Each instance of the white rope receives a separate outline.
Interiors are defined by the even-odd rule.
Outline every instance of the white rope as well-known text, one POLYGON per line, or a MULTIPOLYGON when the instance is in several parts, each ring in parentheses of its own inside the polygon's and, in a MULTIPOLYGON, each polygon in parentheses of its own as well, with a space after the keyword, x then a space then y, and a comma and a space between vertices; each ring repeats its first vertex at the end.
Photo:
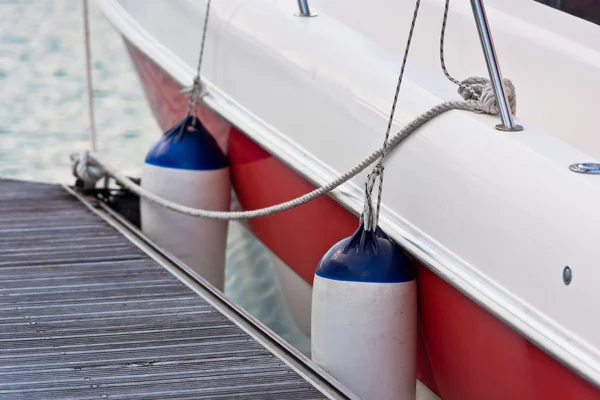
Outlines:
POLYGON ((90 126, 90 139, 92 152, 97 152, 96 127, 94 110, 93 87, 92 80, 91 57, 90 32, 89 25, 89 13, 88 0, 83 0, 83 17, 84 27, 85 49, 86 76, 86 80, 88 103, 88 110, 90 126))
MULTIPOLYGON (((99 156, 96 152, 96 131, 93 102, 89 23, 88 0, 84 0, 84 23, 88 101, 92 153, 86 152, 76 153, 71 156, 73 164, 73 174, 84 182, 84 187, 93 188, 98 180, 106 176, 111 176, 123 186, 144 199, 176 212, 195 217, 222 220, 240 220, 268 216, 300 206, 330 192, 356 176, 380 158, 380 162, 368 176, 366 186, 366 205, 361 218, 370 221, 369 227, 374 228, 377 224, 381 198, 381 185, 383 170, 382 160, 386 153, 399 144, 422 125, 448 110, 465 110, 481 113, 498 114, 498 107, 490 81, 484 78, 473 77, 459 83, 459 92, 465 101, 448 101, 435 106, 412 121, 388 141, 388 139, 396 103, 420 1, 416 1, 415 10, 399 79, 383 146, 350 170, 327 184, 293 200, 260 209, 245 211, 220 211, 197 209, 181 205, 156 195, 136 184, 99 156), (373 212, 371 194, 377 176, 381 177, 376 213, 373 212)), ((208 0, 204 24, 202 41, 196 78, 192 87, 188 89, 191 95, 188 111, 197 104, 202 92, 199 75, 207 28, 210 5, 210 0, 208 0)), ((505 80, 508 97, 514 114, 516 107, 515 88, 509 80, 505 80)), ((443 27, 442 32, 441 56, 443 60, 443 27)), ((447 17, 447 8, 445 9, 444 24, 447 17)))
MULTIPOLYGON (((477 77, 472 77, 460 82, 450 75, 446 66, 444 54, 444 43, 450 4, 450 0, 446 0, 445 5, 440 36, 440 44, 439 51, 441 67, 444 74, 450 81, 459 86, 459 93, 465 100, 470 99, 477 100, 481 98, 481 105, 480 109, 474 111, 480 113, 486 113, 493 108, 497 108, 497 103, 495 97, 495 93, 491 85, 488 85, 489 79, 477 77)), ((512 114, 516 115, 516 93, 515 88, 510 80, 504 78, 504 84, 507 89, 508 99, 512 114)), ((497 114, 496 110, 492 114, 497 114)))
POLYGON ((378 202, 377 214, 374 210, 372 204, 372 192, 378 176, 380 179, 380 188, 383 180, 383 165, 380 158, 380 160, 370 173, 367 176, 365 183, 365 198, 363 210, 361 216, 361 222, 363 222, 365 231, 375 231, 378 225, 379 213, 379 204, 378 202))
MULTIPOLYGON (((465 100, 476 100, 474 112, 479 113, 494 114, 498 114, 498 105, 493 87, 490 83, 489 79, 480 77, 470 77, 461 82, 458 92, 465 100)), ((516 90, 513 83, 508 79, 504 79, 504 84, 512 115, 516 115, 517 108, 516 97, 516 90)))
MULTIPOLYGON (((332 191, 357 175, 378 159, 383 154, 383 148, 380 148, 350 170, 327 184, 293 200, 260 209, 244 211, 220 211, 197 209, 181 205, 156 195, 130 180, 97 154, 93 153, 89 155, 89 159, 111 176, 124 187, 143 198, 156 204, 176 212, 195 217, 222 220, 235 220, 255 218, 276 214, 302 205, 332 191)), ((482 110, 486 113, 494 108, 485 108, 476 100, 467 100, 465 101, 450 101, 439 104, 416 118, 390 139, 387 145, 388 152, 400 143, 421 126, 444 112, 451 110, 464 110, 471 111, 482 110)))
POLYGON ((88 150, 78 153, 74 153, 70 156, 72 164, 72 174, 82 180, 84 189, 91 189, 95 188, 97 182, 101 179, 106 176, 104 169, 90 158, 90 154, 88 150))

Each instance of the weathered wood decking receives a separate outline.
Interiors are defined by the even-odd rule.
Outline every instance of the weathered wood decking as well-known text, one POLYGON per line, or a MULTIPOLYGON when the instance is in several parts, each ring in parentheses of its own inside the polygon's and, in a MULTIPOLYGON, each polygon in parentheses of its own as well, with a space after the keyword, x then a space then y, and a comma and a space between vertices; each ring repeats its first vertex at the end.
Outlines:
POLYGON ((314 399, 327 397, 272 350, 267 348, 160 265, 61 186, 6 180, 0 180, 0 399, 239 399, 314 399))

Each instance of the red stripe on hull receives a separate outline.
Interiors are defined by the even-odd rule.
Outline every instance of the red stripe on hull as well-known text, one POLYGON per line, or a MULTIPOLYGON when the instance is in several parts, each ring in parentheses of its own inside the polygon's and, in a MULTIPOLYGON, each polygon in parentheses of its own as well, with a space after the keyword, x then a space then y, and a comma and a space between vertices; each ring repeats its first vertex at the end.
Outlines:
MULTIPOLYGON (((517 399, 574 399, 583 400, 600 399, 600 392, 466 297, 426 268, 419 266, 418 287, 420 325, 418 356, 419 378, 445 400, 517 399)), ((329 247, 355 230, 357 226, 357 218, 330 198, 325 197, 284 213, 249 221, 250 226, 256 236, 307 282, 311 283, 318 261, 329 247)), ((312 185, 235 129, 229 130, 229 154, 234 188, 242 206, 248 209, 261 208, 294 198, 315 189, 312 185)), ((126 43, 143 85, 153 111, 161 126, 166 129, 179 119, 185 110, 186 101, 179 93, 180 88, 171 78, 130 44, 126 43)), ((201 118, 211 132, 222 139, 224 124, 202 106, 201 118)))
MULTIPOLYGON (((306 204, 285 212, 248 221, 250 227, 255 235, 282 260, 312 286, 316 266, 323 254, 333 245, 356 230, 359 219, 326 195, 306 204)), ((257 209, 284 202, 305 194, 316 188, 273 156, 264 157, 253 147, 259 147, 237 130, 231 129, 228 144, 232 182, 241 205, 246 209, 257 209), (248 159, 248 153, 257 154, 260 158, 253 160, 248 159), (242 153, 247 155, 238 158, 242 153)))
MULTIPOLYGON (((149 60, 138 50, 126 40, 123 40, 137 74, 141 81, 144 92, 150 107, 161 129, 165 131, 177 123, 184 117, 187 110, 188 98, 180 93, 181 87, 171 77, 149 60)), ((215 138, 222 149, 226 152, 227 138, 231 125, 224 119, 207 108, 200 106, 197 110, 199 118, 215 138)))
POLYGON ((484 399, 488 400, 523 399, 600 399, 598 390, 559 363, 448 284, 426 268, 420 267, 418 275, 419 312, 428 353, 439 392, 444 399, 484 399))

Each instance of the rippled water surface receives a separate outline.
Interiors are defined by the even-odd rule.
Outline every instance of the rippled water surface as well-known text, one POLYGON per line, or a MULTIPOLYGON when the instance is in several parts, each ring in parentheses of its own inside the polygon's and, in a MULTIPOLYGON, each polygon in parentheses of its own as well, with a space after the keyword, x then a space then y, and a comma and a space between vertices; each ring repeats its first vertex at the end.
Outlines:
MULTIPOLYGON (((47 181, 71 182, 69 153, 89 148, 89 127, 86 95, 82 0, 0 0, 0 175, 47 181)), ((91 31, 91 47, 93 62, 94 95, 98 133, 98 148, 115 164, 129 174, 140 174, 145 151, 160 133, 146 103, 139 83, 120 37, 94 4, 90 1, 91 31)))

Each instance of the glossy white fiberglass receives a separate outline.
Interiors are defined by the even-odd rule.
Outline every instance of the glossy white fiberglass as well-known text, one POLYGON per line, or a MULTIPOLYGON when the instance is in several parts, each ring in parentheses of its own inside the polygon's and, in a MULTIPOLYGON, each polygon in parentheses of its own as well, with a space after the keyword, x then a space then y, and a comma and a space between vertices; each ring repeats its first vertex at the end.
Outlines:
MULTIPOLYGON (((596 134, 596 94, 600 92, 600 28, 528 0, 501 0, 485 2, 504 76, 513 80, 517 88, 519 122, 526 127, 520 134, 495 131, 499 118, 452 110, 424 126, 388 157, 381 223, 386 232, 454 286, 591 381, 600 385, 600 322, 588 312, 599 303, 600 217, 600 177, 576 174, 567 169, 571 163, 595 160, 600 154, 600 136, 596 134), (563 266, 571 265, 574 281, 567 287, 562 281, 563 266)), ((297 2, 286 0, 221 0, 213 2, 203 73, 211 89, 206 103, 283 161, 318 185, 349 169, 381 144, 414 3, 410 1, 311 0, 317 18, 296 18, 297 2)), ((192 0, 98 0, 109 18, 126 37, 183 85, 191 82, 197 60, 205 2, 192 0)), ((439 36, 444 0, 425 0, 422 6, 393 132, 437 103, 458 98, 456 87, 445 79, 439 66, 439 36)), ((449 71, 461 80, 470 75, 487 76, 468 1, 454 0, 451 9, 446 48, 449 71)), ((357 214, 362 208, 363 174, 333 194, 335 198, 357 214)))

